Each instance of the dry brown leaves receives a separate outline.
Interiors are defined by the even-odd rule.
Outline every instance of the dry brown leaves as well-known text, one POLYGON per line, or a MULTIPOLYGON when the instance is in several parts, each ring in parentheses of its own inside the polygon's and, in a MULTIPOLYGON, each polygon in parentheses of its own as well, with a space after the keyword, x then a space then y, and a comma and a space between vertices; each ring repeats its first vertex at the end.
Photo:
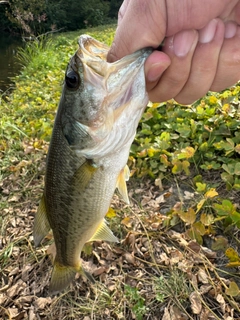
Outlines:
POLYGON ((238 274, 225 269, 219 254, 187 238, 184 230, 169 230, 164 227, 167 211, 183 202, 190 203, 196 195, 191 190, 172 186, 162 191, 149 181, 138 182, 130 188, 129 193, 132 204, 128 207, 115 195, 112 204, 117 216, 109 219, 110 227, 121 240, 120 244, 114 245, 103 242, 95 242, 86 249, 88 253, 83 254, 84 267, 93 274, 97 281, 95 285, 90 284, 79 275, 67 291, 57 296, 48 296, 48 287, 52 266, 46 252, 51 242, 51 237, 45 240, 45 245, 37 250, 32 245, 32 226, 35 212, 41 195, 44 171, 45 146, 37 146, 32 142, 23 144, 22 157, 12 159, 12 165, 5 169, 8 173, 0 183, 2 198, 1 202, 2 208, 0 244, 0 261, 1 265, 0 276, 0 318, 16 320, 25 319, 84 319, 161 319, 165 320, 186 319, 212 320, 219 319, 229 320, 240 319, 239 294, 233 284, 239 282, 238 274), (126 285, 136 288, 144 303, 145 310, 141 318, 136 315, 134 301, 126 297, 125 292, 126 285))

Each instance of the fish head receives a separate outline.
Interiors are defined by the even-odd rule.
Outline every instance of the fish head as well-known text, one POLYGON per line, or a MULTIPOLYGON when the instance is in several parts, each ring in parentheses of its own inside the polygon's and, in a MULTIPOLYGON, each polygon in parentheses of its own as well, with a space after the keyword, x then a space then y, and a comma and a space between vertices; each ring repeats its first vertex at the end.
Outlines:
MULTIPOLYGON (((63 132, 68 142, 72 148, 76 149, 86 157, 94 157, 94 147, 105 144, 111 134, 113 140, 114 132, 113 128, 115 127, 115 134, 119 134, 117 127, 124 131, 126 137, 126 130, 131 131, 128 136, 132 136, 135 131, 143 111, 147 104, 148 98, 145 87, 144 68, 144 63, 151 51, 148 49, 140 50, 113 63, 110 63, 106 60, 109 47, 87 35, 82 35, 79 40, 79 48, 71 59, 66 70, 64 87, 60 105, 61 123, 63 132), (132 130, 128 130, 127 127, 132 127, 132 130)), ((102 154, 107 151, 102 150, 102 154)))

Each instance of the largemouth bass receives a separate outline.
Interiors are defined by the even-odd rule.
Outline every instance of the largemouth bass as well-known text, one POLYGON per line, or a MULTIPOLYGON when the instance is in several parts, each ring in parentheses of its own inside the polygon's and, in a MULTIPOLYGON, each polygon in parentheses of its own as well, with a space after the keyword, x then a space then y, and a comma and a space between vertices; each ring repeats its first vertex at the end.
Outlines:
POLYGON ((117 187, 127 203, 128 201, 126 182, 129 174, 126 165, 131 144, 135 136, 137 125, 148 102, 148 98, 145 87, 144 68, 144 63, 150 52, 148 48, 125 57, 114 63, 107 63, 106 58, 109 47, 86 35, 82 35, 79 40, 79 48, 71 59, 66 70, 64 86, 55 121, 47 158, 44 192, 34 222, 34 242, 37 247, 52 228, 56 248, 56 252, 49 291, 56 292, 63 290, 74 278, 77 272, 84 274, 91 278, 82 268, 80 255, 85 242, 97 240, 118 241, 106 224, 104 218, 109 208, 114 191, 117 187))

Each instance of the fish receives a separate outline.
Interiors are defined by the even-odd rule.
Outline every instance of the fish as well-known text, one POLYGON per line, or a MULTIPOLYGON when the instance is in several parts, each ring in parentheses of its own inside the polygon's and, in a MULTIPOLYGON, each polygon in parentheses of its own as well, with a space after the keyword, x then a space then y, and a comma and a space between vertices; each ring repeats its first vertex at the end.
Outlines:
POLYGON ((84 275, 93 282, 93 277, 82 267, 81 252, 85 243, 100 240, 114 242, 118 242, 117 237, 112 233, 105 220, 105 216, 109 209, 116 187, 125 201, 129 204, 126 182, 129 177, 129 170, 127 164, 130 148, 135 136, 138 124, 149 100, 146 90, 144 71, 144 62, 151 52, 148 48, 140 50, 113 63, 107 62, 107 54, 110 47, 87 35, 81 35, 78 42, 79 46, 77 50, 70 60, 65 73, 65 79, 60 100, 55 119, 46 162, 45 184, 43 194, 34 220, 33 235, 35 247, 39 245, 52 228, 56 250, 49 288, 50 293, 56 293, 65 289, 74 279, 77 273, 84 275))

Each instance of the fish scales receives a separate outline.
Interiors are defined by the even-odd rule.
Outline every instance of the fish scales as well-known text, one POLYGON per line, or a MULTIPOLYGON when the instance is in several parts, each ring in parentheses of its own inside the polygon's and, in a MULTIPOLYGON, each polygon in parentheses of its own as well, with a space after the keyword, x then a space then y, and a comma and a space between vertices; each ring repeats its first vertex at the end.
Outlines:
POLYGON ((83 247, 86 242, 95 240, 118 241, 106 224, 104 218, 109 208, 114 191, 118 188, 124 199, 128 202, 126 184, 129 174, 126 165, 131 144, 134 138, 137 126, 148 101, 145 87, 144 70, 144 63, 151 51, 147 49, 139 51, 120 60, 115 63, 107 63, 106 58, 109 47, 86 35, 81 35, 79 42, 79 48, 70 61, 66 71, 65 82, 55 121, 47 158, 44 193, 37 212, 34 223, 34 245, 38 245, 52 228, 56 251, 56 253, 49 291, 56 292, 63 290, 74 278, 77 272, 84 274, 92 281, 91 276, 82 268, 80 256, 83 247))

